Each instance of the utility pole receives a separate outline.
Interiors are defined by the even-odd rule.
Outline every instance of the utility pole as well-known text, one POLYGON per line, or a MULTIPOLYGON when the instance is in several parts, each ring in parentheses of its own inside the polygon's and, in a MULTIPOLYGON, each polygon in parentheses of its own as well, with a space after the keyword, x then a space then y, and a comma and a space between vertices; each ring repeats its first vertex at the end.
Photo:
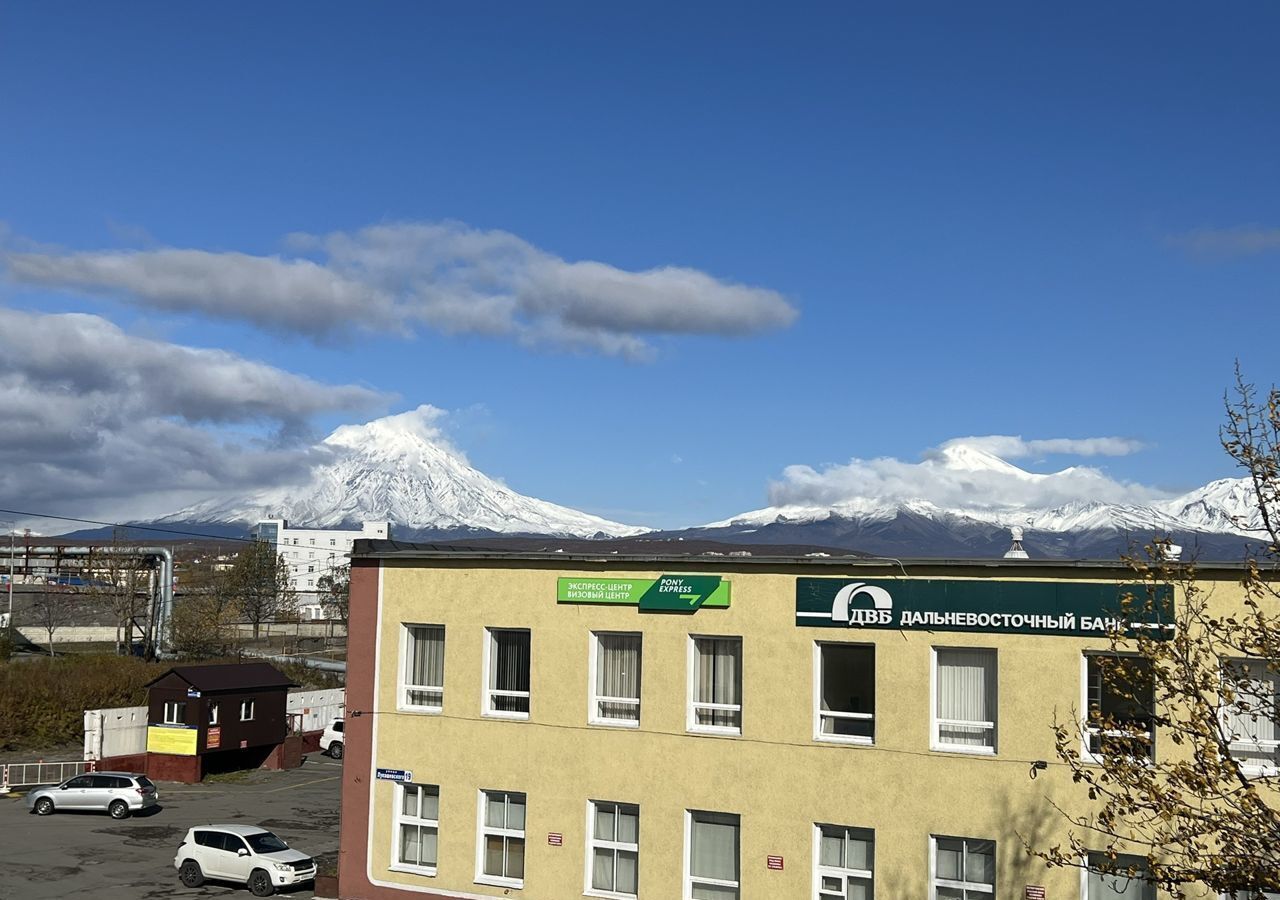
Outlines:
POLYGON ((8 590, 8 599, 7 638, 9 646, 12 647, 13 625, 13 599, 14 577, 15 523, 9 522, 10 548, 8 590))

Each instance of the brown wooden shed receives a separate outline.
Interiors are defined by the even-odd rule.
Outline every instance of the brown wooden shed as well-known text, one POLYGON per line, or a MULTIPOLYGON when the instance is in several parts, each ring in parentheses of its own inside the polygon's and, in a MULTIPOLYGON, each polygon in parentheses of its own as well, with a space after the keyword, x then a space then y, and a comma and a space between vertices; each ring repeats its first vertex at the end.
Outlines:
POLYGON ((181 780, 197 780, 209 771, 260 767, 275 748, 283 744, 289 732, 286 694, 296 684, 268 662, 175 666, 148 684, 148 756, 176 757, 166 766, 181 780))

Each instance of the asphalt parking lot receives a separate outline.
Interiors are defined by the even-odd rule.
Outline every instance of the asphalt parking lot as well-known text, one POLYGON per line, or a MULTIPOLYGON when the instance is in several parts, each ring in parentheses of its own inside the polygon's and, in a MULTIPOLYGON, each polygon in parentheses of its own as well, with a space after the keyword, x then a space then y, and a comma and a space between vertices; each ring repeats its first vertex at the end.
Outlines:
MULTIPOLYGON (((240 777, 194 785, 157 782, 161 800, 158 809, 117 822, 104 814, 69 812, 40 817, 28 813, 24 800, 16 794, 0 798, 0 900, 52 900, 56 898, 94 898, 98 900, 150 900, 156 898, 251 897, 247 888, 207 883, 199 888, 183 888, 172 865, 176 848, 192 825, 218 823, 256 824, 270 829, 292 846, 322 860, 334 860, 337 854, 341 763, 313 752, 301 767, 287 772, 256 770, 240 777)), ((315 895, 309 885, 280 896, 308 900, 315 895)))

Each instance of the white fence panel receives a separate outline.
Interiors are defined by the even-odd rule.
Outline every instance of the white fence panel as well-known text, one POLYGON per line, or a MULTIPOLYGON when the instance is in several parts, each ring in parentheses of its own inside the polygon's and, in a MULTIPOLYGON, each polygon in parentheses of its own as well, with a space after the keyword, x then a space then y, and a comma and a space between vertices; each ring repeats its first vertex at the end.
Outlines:
POLYGON ((85 759, 94 760, 142 753, 146 751, 148 707, 137 707, 90 710, 84 712, 84 747, 85 759))
POLYGON ((334 719, 342 716, 345 706, 345 688, 292 693, 288 694, 287 712, 291 714, 300 714, 302 718, 301 729, 305 731, 316 731, 325 729, 334 719))

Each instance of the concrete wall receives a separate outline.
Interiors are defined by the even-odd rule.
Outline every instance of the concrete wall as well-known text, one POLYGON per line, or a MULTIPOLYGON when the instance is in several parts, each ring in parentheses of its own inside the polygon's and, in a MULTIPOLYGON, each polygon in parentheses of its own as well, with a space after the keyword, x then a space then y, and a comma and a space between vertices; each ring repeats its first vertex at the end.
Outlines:
POLYGON ((84 759, 98 760, 113 757, 146 753, 148 706, 90 710, 84 711, 84 759))
MULTIPOLYGON (((686 809, 740 815, 741 898, 749 900, 814 896, 815 822, 874 829, 877 897, 923 897, 929 893, 931 834, 996 841, 997 900, 1021 900, 1026 885, 1044 885, 1050 898, 1080 896, 1079 872, 1047 869, 1025 855, 1020 834, 1040 847, 1066 836, 1063 820, 1050 803, 1078 813, 1089 809, 1085 796, 1056 758, 1051 727, 1055 717, 1070 722, 1082 705, 1082 651, 1107 647, 1106 638, 802 628, 795 625, 795 576, 849 576, 838 569, 739 570, 723 559, 714 565, 681 563, 674 571, 725 575, 732 583, 732 607, 686 614, 640 614, 634 606, 557 605, 557 576, 657 578, 662 572, 580 564, 574 570, 495 562, 384 563, 380 595, 374 568, 354 573, 350 685, 352 709, 370 709, 375 715, 348 720, 348 755, 344 789, 343 897, 498 897, 505 889, 475 883, 478 791, 492 789, 527 793, 526 864, 522 898, 540 900, 583 896, 588 800, 634 803, 640 805, 640 881, 643 897, 682 897, 686 809), (998 653, 999 708, 998 753, 983 757, 931 749, 931 669, 935 647, 989 647, 998 653), (873 644, 876 651, 875 746, 838 745, 814 741, 814 643, 820 640, 873 644), (690 735, 686 728, 690 634, 741 636, 743 648, 743 733, 739 736, 690 735), (643 632, 642 728, 622 729, 587 724, 591 631, 643 632), (440 785, 439 867, 435 877, 392 871, 395 786, 373 778, 375 767, 412 770, 414 782, 440 785), (532 636, 531 720, 510 722, 481 716, 485 627, 529 628, 532 636), (404 622, 446 626, 444 715, 398 711, 399 636, 404 622), (785 858, 781 872, 765 867, 769 855, 785 858), (1028 777, 1036 760, 1048 761, 1048 769, 1028 777), (548 843, 550 833, 564 835, 560 847, 548 843)), ((1123 570, 1062 568, 1015 571, 959 565, 912 572, 913 577, 1026 580, 1131 581, 1123 570)), ((1240 601, 1238 585, 1225 576, 1215 587, 1215 602, 1227 609, 1240 601)), ((901 573, 858 568, 857 577, 890 578, 901 573)))

